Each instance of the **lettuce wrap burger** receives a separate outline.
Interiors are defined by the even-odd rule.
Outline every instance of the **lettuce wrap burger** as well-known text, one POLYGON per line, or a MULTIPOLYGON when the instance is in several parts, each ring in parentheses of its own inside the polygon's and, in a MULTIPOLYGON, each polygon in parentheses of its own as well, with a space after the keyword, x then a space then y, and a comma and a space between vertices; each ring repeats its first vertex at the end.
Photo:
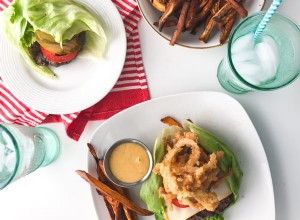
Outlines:
POLYGON ((1 27, 7 38, 19 51, 25 59, 35 70, 51 77, 55 77, 55 73, 48 67, 50 65, 57 66, 71 62, 79 53, 89 54, 100 59, 105 49, 106 41, 106 36, 102 27, 99 22, 97 17, 81 4, 72 0, 16 0, 1 14, 1 27))
POLYGON ((152 174, 142 186, 140 193, 141 198, 149 210, 155 213, 156 220, 223 220, 223 213, 227 208, 235 203, 239 196, 238 192, 242 179, 243 174, 238 163, 232 151, 223 143, 207 131, 188 120, 181 124, 170 126, 164 130, 161 136, 156 139, 155 145, 153 151, 154 168, 152 174))

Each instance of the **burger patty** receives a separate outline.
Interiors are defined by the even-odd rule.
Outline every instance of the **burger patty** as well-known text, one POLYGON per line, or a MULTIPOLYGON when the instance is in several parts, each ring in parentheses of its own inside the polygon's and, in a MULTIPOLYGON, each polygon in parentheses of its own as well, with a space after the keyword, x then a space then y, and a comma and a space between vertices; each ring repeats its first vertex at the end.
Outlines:
POLYGON ((220 202, 217 208, 213 212, 205 210, 199 212, 193 216, 187 219, 190 220, 202 220, 209 217, 219 214, 222 214, 227 207, 234 201, 234 196, 235 195, 231 194, 222 200, 220 202))
MULTIPOLYGON (((45 57, 41 51, 40 46, 40 44, 36 41, 29 47, 29 51, 33 59, 36 63, 37 64, 41 66, 53 66, 57 67, 64 64, 70 63, 72 61, 66 62, 54 62, 49 60, 45 57)), ((85 32, 81 32, 78 37, 80 44, 79 52, 81 50, 82 50, 85 40, 85 32)))

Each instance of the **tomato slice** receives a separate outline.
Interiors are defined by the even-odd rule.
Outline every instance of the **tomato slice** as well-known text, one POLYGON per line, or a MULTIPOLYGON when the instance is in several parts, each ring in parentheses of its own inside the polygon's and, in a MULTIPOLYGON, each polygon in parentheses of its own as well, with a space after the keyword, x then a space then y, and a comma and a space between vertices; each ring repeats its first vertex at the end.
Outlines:
POLYGON ((58 55, 49 51, 42 47, 40 47, 43 54, 47 59, 53 62, 60 63, 68 62, 74 59, 78 53, 79 51, 79 50, 63 55, 58 55))
POLYGON ((176 206, 180 208, 186 208, 190 206, 188 205, 181 204, 177 198, 176 198, 172 200, 172 203, 176 206))

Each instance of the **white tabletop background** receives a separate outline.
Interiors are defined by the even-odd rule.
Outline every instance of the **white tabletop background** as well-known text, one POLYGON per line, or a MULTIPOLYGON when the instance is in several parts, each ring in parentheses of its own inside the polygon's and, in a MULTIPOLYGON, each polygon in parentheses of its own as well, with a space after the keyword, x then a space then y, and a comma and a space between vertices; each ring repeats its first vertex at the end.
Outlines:
MULTIPOLYGON (((294 220, 299 219, 300 189, 300 176, 299 172, 300 150, 299 138, 300 134, 300 79, 287 87, 273 92, 257 92, 244 95, 235 95, 227 93, 219 84, 216 77, 217 67, 225 53, 226 46, 205 50, 194 50, 176 46, 172 47, 148 26, 143 18, 139 23, 143 58, 151 98, 185 92, 202 91, 217 91, 226 93, 237 99, 245 109, 256 128, 266 152, 270 167, 273 180, 276 210, 276 220, 294 220)), ((56 162, 47 167, 42 168, 12 184, 0 193, 0 220, 18 220, 22 219, 39 220, 64 220, 68 219, 83 220, 98 220, 91 196, 89 185, 78 176, 74 171, 78 169, 87 170, 87 156, 88 152, 86 144, 95 128, 100 125, 103 121, 95 121, 88 124, 81 138, 78 142, 72 140, 65 135, 64 126, 60 123, 48 124, 44 126, 52 128, 59 136, 61 143, 61 153, 56 162)), ((294 0, 285 0, 277 11, 291 18, 300 25, 300 1, 294 0)), ((265 8, 270 5, 271 1, 267 0, 265 8)))

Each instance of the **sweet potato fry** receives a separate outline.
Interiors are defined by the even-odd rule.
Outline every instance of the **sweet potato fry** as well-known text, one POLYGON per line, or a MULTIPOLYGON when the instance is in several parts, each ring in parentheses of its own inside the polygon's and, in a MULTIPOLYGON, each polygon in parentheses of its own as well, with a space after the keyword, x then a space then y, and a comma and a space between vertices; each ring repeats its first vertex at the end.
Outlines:
POLYGON ((241 3, 240 5, 237 1, 233 0, 226 0, 232 7, 233 8, 236 10, 239 15, 243 18, 247 17, 248 13, 246 9, 245 9, 241 3))
POLYGON ((175 30, 173 34, 172 38, 170 42, 170 45, 174 45, 182 32, 184 28, 186 16, 190 6, 191 1, 189 0, 190 1, 185 1, 181 10, 180 16, 175 30))
POLYGON ((95 160, 96 162, 96 166, 98 177, 101 181, 105 181, 106 180, 106 176, 105 176, 104 172, 101 171, 97 164, 98 164, 99 160, 99 159, 93 146, 91 145, 93 144, 87 143, 87 145, 91 154, 95 160))
POLYGON ((127 208, 123 208, 124 213, 127 219, 128 220, 138 220, 137 215, 128 209, 127 208))
POLYGON ((162 122, 170 126, 174 126, 174 125, 182 128, 182 124, 170 116, 167 116, 163 118, 162 117, 161 122, 162 122))
MULTIPOLYGON (((128 193, 127 190, 113 183, 105 176, 105 181, 103 182, 111 188, 117 191, 123 195, 126 195, 127 197, 128 193)), ((101 160, 99 160, 98 165, 98 166, 103 173, 105 172, 104 169, 103 161, 101 160)))
POLYGON ((231 8, 231 5, 228 3, 227 3, 222 7, 221 8, 213 17, 213 20, 217 22, 220 22, 221 18, 228 13, 228 12, 231 8))
POLYGON ((185 26, 187 29, 190 25, 190 24, 195 16, 196 16, 198 10, 199 0, 192 0, 187 14, 185 22, 185 26))
MULTIPOLYGON (((178 21, 178 19, 174 19, 176 18, 172 19, 169 19, 164 23, 164 27, 172 27, 177 25, 178 21)), ((154 22, 154 25, 158 27, 159 22, 154 22)))
POLYGON ((199 9, 205 8, 203 7, 207 4, 208 0, 201 0, 199 5, 199 9))
POLYGON ((208 40, 210 36, 212 31, 216 24, 215 19, 214 21, 213 16, 208 23, 204 31, 200 37, 199 39, 201 43, 202 42, 206 43, 208 40))
MULTIPOLYGON (((216 0, 216 1, 213 6, 210 14, 207 18, 206 21, 204 28, 204 30, 207 26, 210 20, 220 9, 220 4, 221 6, 220 0, 216 0)), ((219 23, 217 23, 217 25, 220 31, 221 29, 222 31, 222 25, 219 23)))
MULTIPOLYGON (((125 196, 129 199, 130 199, 130 196, 127 190, 126 189, 119 186, 113 183, 105 176, 106 179, 105 179, 104 183, 110 187, 112 189, 117 191, 121 194, 125 196)), ((126 207, 121 204, 124 214, 127 219, 128 220, 133 220, 137 219, 137 217, 135 213, 134 213, 126 207)), ((105 173, 104 168, 103 161, 101 160, 98 161, 98 166, 101 170, 101 172, 105 173)), ((121 215, 123 214, 122 212, 121 215)))
POLYGON ((156 0, 150 0, 151 4, 158 10, 164 12, 166 8, 166 1, 156 0))
POLYGON ((183 1, 184 0, 170 0, 167 5, 165 10, 163 14, 159 20, 158 28, 160 32, 161 31, 165 23, 169 16, 173 14, 177 8, 178 8, 182 5, 183 1))
MULTIPOLYGON (((115 220, 118 219, 123 220, 126 215, 127 219, 128 220, 132 220, 136 219, 136 215, 129 210, 116 200, 106 195, 102 195, 101 191, 97 190, 98 194, 103 196, 103 198, 108 209, 111 219, 115 220)), ((129 195, 127 190, 121 187, 116 185, 109 180, 105 174, 103 163, 103 161, 99 159, 93 146, 89 143, 87 145, 91 154, 94 158, 97 166, 97 169, 98 179, 102 182, 107 185, 111 188, 115 190, 129 198, 129 195)))
POLYGON ((216 0, 216 1, 213 5, 211 12, 212 15, 214 15, 219 11, 220 7, 220 0, 216 0))
POLYGON ((142 208, 138 206, 124 196, 118 192, 114 190, 113 190, 104 184, 100 181, 84 171, 80 170, 76 170, 76 173, 89 183, 91 185, 100 191, 109 196, 116 199, 117 200, 129 209, 135 212, 140 215, 147 216, 152 215, 154 214, 150 211, 142 208))
POLYGON ((208 25, 210 20, 211 20, 213 16, 211 12, 206 19, 204 26, 204 29, 206 29, 208 25))
POLYGON ((118 220, 116 219, 123 220, 122 215, 122 204, 119 202, 108 196, 109 195, 104 195, 106 201, 111 205, 113 213, 114 213, 114 216, 113 220, 118 220))
POLYGON ((190 23, 191 24, 187 27, 186 28, 190 31, 191 31, 196 27, 198 23, 204 20, 205 18, 210 12, 212 8, 214 1, 215 0, 208 0, 206 5, 203 8, 200 13, 195 16, 194 17, 190 23))
POLYGON ((236 19, 236 13, 237 13, 233 8, 227 15, 222 17, 219 23, 224 27, 234 16, 236 19))
MULTIPOLYGON (((96 190, 99 195, 102 195, 107 208, 111 219, 114 220, 116 219, 116 212, 115 214, 116 207, 114 207, 115 205, 110 202, 108 197, 104 195, 98 190, 96 190)), ((98 164, 99 158, 98 158, 95 150, 93 146, 89 143, 87 145, 91 154, 95 160, 96 161, 96 165, 98 164)), ((104 181, 106 177, 104 173, 103 174, 99 167, 97 165, 97 172, 99 180, 104 181)))
POLYGON ((224 44, 226 41, 232 29, 236 19, 236 13, 225 25, 223 31, 221 32, 220 39, 220 44, 224 44))

